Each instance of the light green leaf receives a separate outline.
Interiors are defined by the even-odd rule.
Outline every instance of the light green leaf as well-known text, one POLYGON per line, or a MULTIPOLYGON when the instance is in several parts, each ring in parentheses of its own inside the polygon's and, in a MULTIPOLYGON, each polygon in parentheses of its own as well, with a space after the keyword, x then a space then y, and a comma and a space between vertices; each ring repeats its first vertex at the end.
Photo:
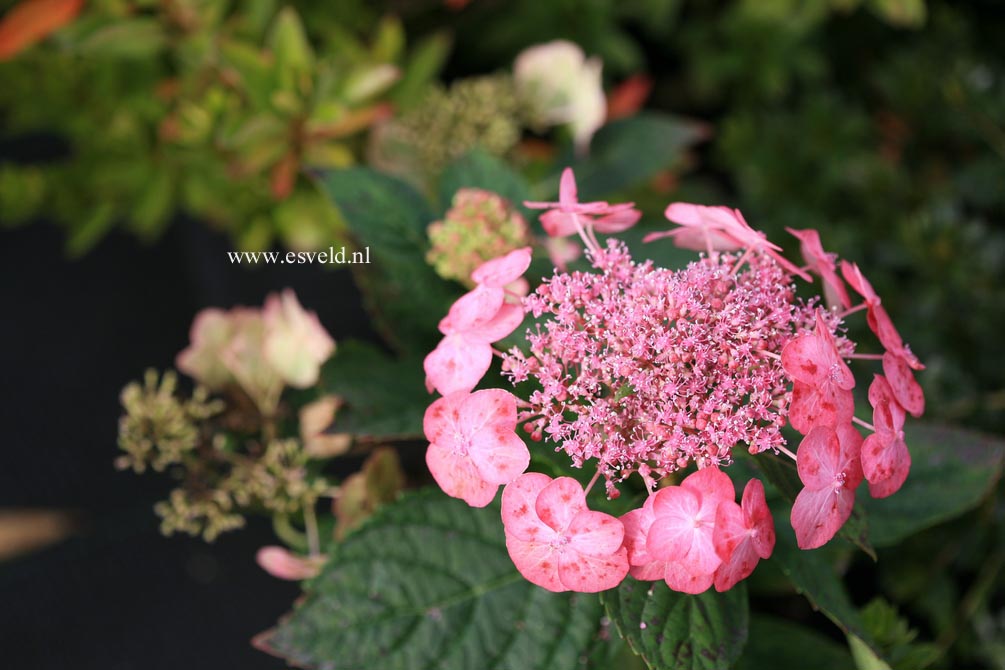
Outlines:
POLYGON ((517 573, 506 551, 498 504, 479 510, 430 490, 390 504, 333 550, 323 572, 309 584, 307 596, 277 628, 259 637, 258 644, 298 665, 328 670, 568 670, 579 667, 599 628, 601 609, 595 595, 551 593, 529 583, 517 573))
POLYGON ((737 661, 747 640, 749 611, 746 587, 743 583, 724 593, 709 591, 696 596, 678 593, 669 589, 664 582, 643 582, 628 578, 617 588, 603 593, 601 598, 608 616, 635 652, 642 656, 651 670, 719 670, 730 667, 737 661))

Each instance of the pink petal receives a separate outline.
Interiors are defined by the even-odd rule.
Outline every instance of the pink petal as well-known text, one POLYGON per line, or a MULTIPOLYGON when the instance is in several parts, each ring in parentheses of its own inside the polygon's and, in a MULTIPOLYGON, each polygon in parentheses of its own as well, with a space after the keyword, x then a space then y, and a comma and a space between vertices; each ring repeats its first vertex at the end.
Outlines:
POLYGON ((651 509, 639 508, 631 511, 620 517, 624 530, 624 543, 628 553, 629 562, 633 566, 643 566, 656 560, 649 555, 646 549, 646 537, 654 519, 651 509))
POLYGON ((622 546, 625 533, 624 527, 620 520, 605 513, 588 510, 579 513, 572 521, 568 530, 570 537, 569 547, 578 553, 589 556, 608 556, 618 551, 622 546))
POLYGON ((578 191, 573 171, 570 167, 566 167, 561 174, 559 202, 563 208, 571 208, 578 204, 578 191))
POLYGON ((502 306, 491 320, 475 326, 464 332, 464 336, 471 341, 479 341, 489 343, 498 341, 510 335, 523 321, 525 313, 523 307, 517 304, 507 303, 502 306))
POLYGON ((864 298, 866 303, 871 305, 879 303, 879 299, 872 286, 865 278, 856 264, 845 261, 841 261, 841 271, 844 278, 852 288, 856 292, 864 298))
POLYGON ((879 302, 870 306, 867 312, 867 324, 876 336, 886 350, 899 354, 904 348, 904 344, 902 339, 885 309, 879 302))
MULTIPOLYGON (((539 219, 544 230, 549 237, 558 238, 564 237, 575 234, 577 231, 576 220, 577 214, 573 212, 568 212, 557 210, 550 210, 541 215, 539 219)), ((585 223, 580 219, 580 225, 585 227, 585 223)))
POLYGON ((842 467, 841 448, 837 433, 833 428, 825 426, 816 426, 802 439, 797 452, 797 470, 801 481, 808 489, 815 490, 830 489, 842 467))
POLYGON ((751 531, 746 522, 741 506, 732 501, 724 500, 719 503, 716 514, 713 536, 713 543, 717 554, 724 562, 728 561, 738 546, 750 539, 751 531))
POLYGON ((868 397, 870 404, 874 409, 883 403, 887 403, 891 416, 891 424, 897 431, 902 429, 906 418, 904 409, 897 402, 887 379, 881 375, 875 374, 874 379, 868 390, 868 397))
POLYGON ((826 544, 837 532, 850 516, 854 503, 854 492, 844 488, 837 490, 826 488, 816 491, 804 488, 798 495, 793 505, 791 513, 791 522, 796 534, 798 547, 802 549, 813 549, 826 544))
POLYGON ((462 499, 473 507, 486 507, 494 498, 499 485, 485 482, 468 457, 456 451, 444 447, 435 442, 430 444, 426 452, 426 463, 434 479, 443 491, 449 496, 462 499))
POLYGON ((259 549, 256 555, 256 561, 261 568, 274 577, 285 580, 298 581, 314 577, 318 574, 325 560, 323 556, 307 557, 294 554, 285 548, 278 546, 267 546, 259 549))
POLYGON ((874 423, 877 431, 864 439, 861 450, 861 460, 863 472, 870 485, 871 494, 876 498, 885 497, 899 490, 906 479, 911 465, 910 454, 904 441, 902 432, 893 430, 893 423, 889 403, 883 402, 874 410, 874 423), (882 495, 877 495, 878 490, 882 495))
POLYGON ((653 506, 655 518, 647 539, 647 552, 658 560, 669 561, 680 561, 689 570, 696 573, 714 572, 721 560, 715 552, 713 534, 716 506, 702 505, 702 495, 681 487, 672 487, 658 491, 653 506))
POLYGON ((458 426, 460 422, 460 410, 464 402, 468 398, 469 394, 463 390, 440 398, 433 402, 427 409, 424 415, 423 428, 426 439, 431 442, 439 442, 443 444, 452 445, 458 430, 458 426))
POLYGON ((696 595, 706 591, 713 585, 714 571, 706 572, 695 572, 688 569, 684 564, 668 562, 665 567, 663 576, 668 586, 673 590, 684 593, 696 595))
POLYGON ((551 528, 561 533, 566 532, 576 515, 587 509, 583 488, 576 480, 570 477, 558 477, 542 490, 537 499, 535 506, 538 517, 551 528))
POLYGON ((896 400, 908 413, 917 418, 923 414, 925 406, 924 393, 904 359, 890 352, 884 354, 882 362, 885 375, 896 400))
POLYGON ((447 315, 439 322, 439 331, 446 335, 464 332, 489 321, 495 317, 503 305, 505 295, 503 289, 496 287, 479 286, 460 297, 451 307, 447 315))
POLYGON ((721 500, 734 500, 735 492, 732 480, 716 466, 710 466, 701 469, 685 478, 681 484, 682 488, 689 489, 700 494, 702 498, 703 513, 714 517, 716 507, 721 500))
POLYGON ((854 397, 851 391, 838 388, 831 384, 826 384, 821 387, 814 387, 794 380, 788 418, 793 428, 801 433, 806 434, 817 425, 835 426, 851 420, 854 413, 854 397))
POLYGON ((559 577, 564 586, 573 591, 585 593, 595 593, 616 587, 630 571, 625 548, 621 548, 614 553, 602 556, 585 555, 570 551, 561 555, 559 561, 559 577))
POLYGON ((511 393, 502 389, 485 389, 473 393, 464 398, 460 408, 458 421, 465 435, 473 435, 479 431, 497 427, 509 432, 515 431, 517 423, 517 398, 511 393))
POLYGON ((452 334, 445 337, 435 349, 424 359, 424 369, 427 376, 427 386, 431 386, 444 396, 456 391, 471 391, 479 382, 491 366, 492 350, 488 343, 471 341, 459 334, 452 334))
POLYGON ((629 574, 637 580, 646 581, 653 581, 665 579, 666 569, 667 563, 662 561, 652 561, 646 564, 630 567, 629 574))
POLYGON ((479 473, 486 482, 497 484, 507 484, 525 472, 530 463, 530 456, 527 446, 512 430, 508 431, 498 426, 488 430, 484 430, 473 436, 469 452, 471 459, 479 473))
POLYGON ((751 479, 747 484, 743 492, 741 506, 748 525, 752 531, 751 541, 755 550, 760 557, 766 559, 770 557, 775 544, 774 520, 766 501, 764 487, 761 481, 756 479, 751 479))
POLYGON ((532 252, 530 247, 524 247, 510 252, 504 256, 486 262, 479 266, 471 275, 471 279, 478 284, 488 287, 501 288, 521 277, 530 265, 532 252))
POLYGON ((546 475, 539 473, 525 473, 506 486, 503 491, 501 516, 507 535, 525 541, 549 542, 556 537, 554 531, 539 519, 535 510, 535 503, 539 494, 552 480, 546 475))
POLYGON ((531 582, 547 590, 554 592, 560 592, 568 590, 559 577, 559 554, 550 544, 521 540, 507 533, 506 542, 508 552, 515 566, 522 576, 531 582))
POLYGON ((788 341, 782 349, 781 358, 783 368, 793 379, 808 385, 818 386, 827 378, 830 366, 833 362, 833 358, 829 354, 827 343, 814 333, 803 333, 788 341))
POLYGON ((752 542, 749 538, 740 543, 730 555, 729 559, 724 561, 714 573, 714 584, 717 591, 722 592, 728 590, 751 574, 760 560, 752 542))
POLYGON ((640 211, 633 208, 632 203, 622 205, 613 205, 610 212, 596 219, 593 223, 594 228, 599 232, 606 234, 613 234, 625 231, 633 226, 638 222, 642 215, 640 211))

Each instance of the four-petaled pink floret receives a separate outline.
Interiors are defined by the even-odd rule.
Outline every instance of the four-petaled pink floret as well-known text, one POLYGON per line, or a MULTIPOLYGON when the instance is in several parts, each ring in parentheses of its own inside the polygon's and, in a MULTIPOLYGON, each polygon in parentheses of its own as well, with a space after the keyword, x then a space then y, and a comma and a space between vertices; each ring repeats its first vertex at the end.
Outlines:
POLYGON ((462 499, 474 507, 485 507, 495 496, 499 486, 511 482, 526 470, 530 459, 529 452, 525 444, 515 433, 517 421, 516 396, 499 389, 488 389, 470 393, 459 391, 436 400, 426 411, 423 424, 424 432, 430 443, 426 453, 427 466, 440 488, 450 496, 462 499))
POLYGON ((817 548, 828 542, 844 524, 850 516, 855 499, 855 490, 864 478, 859 457, 863 436, 848 422, 834 427, 822 425, 816 426, 803 438, 798 451, 797 470, 804 487, 797 496, 791 511, 791 522, 796 534, 798 546, 803 549, 817 548))
POLYGON ((623 525, 616 517, 588 509, 583 488, 577 481, 569 477, 551 478, 541 473, 526 473, 504 488, 502 500, 502 512, 507 548, 515 566, 527 580, 550 591, 598 592, 615 587, 625 578, 629 568, 625 547, 623 525))
POLYGON ((583 203, 578 202, 578 191, 573 172, 570 168, 566 168, 561 175, 559 202, 544 202, 530 201, 523 203, 527 208, 548 210, 540 217, 542 226, 547 234, 552 237, 564 237, 575 234, 589 225, 598 232, 609 234, 621 232, 633 226, 641 217, 641 212, 634 208, 634 203, 612 204, 602 201, 583 203))

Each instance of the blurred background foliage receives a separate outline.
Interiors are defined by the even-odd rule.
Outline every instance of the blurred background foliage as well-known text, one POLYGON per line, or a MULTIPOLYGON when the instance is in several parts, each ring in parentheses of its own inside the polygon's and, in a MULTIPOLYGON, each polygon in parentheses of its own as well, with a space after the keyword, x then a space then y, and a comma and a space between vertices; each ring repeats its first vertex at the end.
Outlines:
MULTIPOLYGON (((475 146, 505 158, 543 192, 557 165, 571 156, 569 137, 535 134, 512 94, 508 73, 517 54, 527 47, 558 38, 570 39, 601 60, 611 111, 626 80, 646 108, 703 121, 706 141, 643 184, 597 185, 588 195, 633 198, 645 209, 649 225, 660 225, 660 209, 672 199, 737 206, 752 224, 788 248, 784 227, 820 229, 825 247, 861 264, 927 369, 921 376, 931 418, 1001 434, 1005 429, 1005 352, 999 343, 1005 316, 1005 8, 993 0, 390 0, 379 1, 92 0, 78 5, 80 14, 39 43, 8 54, 0 42, 0 226, 10 227, 45 218, 65 228, 68 253, 85 254, 114 225, 153 241, 180 211, 227 233, 239 249, 315 248, 352 241, 341 213, 310 179, 310 168, 332 169, 366 162, 429 190, 442 167, 475 146)), ((895 667, 1005 667, 1005 603, 1002 577, 1005 510, 999 490, 968 516, 880 550, 879 564, 841 555, 857 605, 882 592, 861 613, 873 637, 886 643, 895 667)), ((772 574, 751 587, 755 595, 772 594, 772 574)), ((651 160, 644 141, 631 145, 641 161, 651 160)), ((776 609, 773 613, 809 618, 809 611, 776 609)), ((0 12, 17 4, 0 0, 0 12)))

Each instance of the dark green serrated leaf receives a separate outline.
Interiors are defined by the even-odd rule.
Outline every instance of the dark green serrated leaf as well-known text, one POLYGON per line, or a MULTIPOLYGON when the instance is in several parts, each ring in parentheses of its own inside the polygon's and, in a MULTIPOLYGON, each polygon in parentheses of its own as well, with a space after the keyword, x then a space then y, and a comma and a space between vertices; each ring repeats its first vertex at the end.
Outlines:
POLYGON ((958 516, 975 507, 987 496, 1001 475, 1005 442, 979 433, 956 428, 928 425, 910 425, 905 429, 906 441, 912 457, 911 471, 902 488, 890 497, 876 500, 870 497, 866 485, 859 490, 857 504, 869 513, 871 525, 870 536, 877 546, 893 545, 914 533, 958 516))
POLYGON ((529 583, 516 572, 506 550, 497 502, 484 509, 474 509, 434 491, 425 491, 391 504, 335 548, 320 576, 310 582, 308 595, 278 627, 257 639, 260 645, 298 665, 326 670, 569 670, 585 665, 586 653, 598 632, 601 609, 597 597, 581 594, 553 594, 529 583))
MULTIPOLYGON (((767 478, 790 503, 794 501, 802 486, 795 464, 788 458, 775 455, 771 453, 758 454, 754 461, 767 478)), ((839 536, 847 540, 858 547, 875 561, 877 557, 869 537, 869 526, 866 515, 860 504, 856 504, 849 518, 839 531, 839 536)))
POLYGON ((569 154, 560 161, 559 166, 572 165, 575 171, 580 198, 584 201, 601 198, 640 184, 679 160, 687 147, 700 141, 706 135, 701 125, 689 120, 663 113, 647 111, 630 118, 616 121, 601 128, 592 140, 589 158, 576 162, 569 154))
POLYGON ((480 149, 475 149, 448 165, 440 178, 439 193, 441 209, 445 210, 450 207, 453 196, 460 188, 479 188, 493 192, 506 199, 524 214, 528 214, 522 203, 530 198, 528 186, 522 176, 515 172, 504 162, 480 149))
POLYGON ((601 598, 608 616, 635 652, 642 656, 651 670, 718 670, 731 667, 738 659, 747 640, 749 611, 746 587, 743 583, 724 593, 709 591, 696 596, 674 592, 663 582, 643 582, 628 578, 618 587, 602 594, 601 598))
POLYGON ((848 650, 822 634, 793 622, 764 615, 751 617, 749 640, 743 655, 733 670, 804 670, 810 666, 815 670, 852 670, 856 665, 848 650))
POLYGON ((393 358, 371 345, 351 340, 339 343, 336 355, 322 368, 321 387, 325 392, 339 396, 345 402, 337 414, 334 427, 330 432, 351 433, 356 436, 376 440, 384 440, 421 437, 424 412, 432 400, 424 386, 424 374, 421 359, 417 357, 393 358))
POLYGON ((439 277, 425 261, 428 245, 426 229, 434 218, 422 197, 406 183, 366 168, 352 168, 344 170, 323 172, 317 177, 319 185, 340 210, 359 246, 371 249, 371 264, 352 266, 367 307, 381 333, 392 346, 399 351, 426 354, 441 339, 436 326, 458 294, 456 289, 439 277))

